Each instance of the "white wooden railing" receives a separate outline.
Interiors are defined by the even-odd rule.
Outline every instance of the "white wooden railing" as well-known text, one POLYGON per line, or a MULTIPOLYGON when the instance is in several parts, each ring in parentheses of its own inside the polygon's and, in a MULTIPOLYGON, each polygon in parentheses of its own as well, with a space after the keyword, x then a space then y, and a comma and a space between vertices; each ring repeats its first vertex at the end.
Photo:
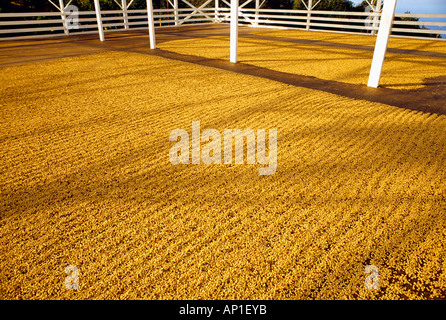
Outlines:
MULTIPOLYGON (((253 0, 248 0, 239 7, 239 25, 264 27, 295 28, 309 30, 372 34, 376 34, 379 26, 380 13, 362 12, 349 12, 305 10, 260 9, 261 3, 257 0, 257 7, 251 9, 245 6, 253 0)), ((9 40, 98 33, 96 11, 82 11, 77 13, 76 28, 67 27, 66 21, 73 15, 68 12, 9 13, 0 13, 0 40, 9 40)), ((178 8, 178 0, 175 0, 176 9, 171 2, 171 9, 160 9, 154 10, 155 27, 166 27, 181 26, 193 24, 229 23, 230 6, 228 0, 208 0, 198 7, 193 6, 186 0, 179 0, 186 4, 189 8, 178 8)), ((421 21, 394 21, 392 32, 397 32, 401 35, 415 33, 420 37, 434 34, 440 37, 446 35, 446 14, 396 14, 395 18, 421 18, 421 21), (427 29, 419 29, 419 25, 427 29)), ((102 28, 107 32, 142 29, 147 29, 147 10, 132 10, 124 8, 125 9, 101 11, 102 28)), ((444 37, 438 40, 446 40, 444 37)))

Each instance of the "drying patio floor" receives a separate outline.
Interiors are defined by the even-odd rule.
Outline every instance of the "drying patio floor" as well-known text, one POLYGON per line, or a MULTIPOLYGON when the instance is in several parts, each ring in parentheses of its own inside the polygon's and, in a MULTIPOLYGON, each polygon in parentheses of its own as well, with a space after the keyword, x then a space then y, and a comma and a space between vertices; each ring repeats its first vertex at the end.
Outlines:
POLYGON ((101 43, 96 35, 77 36, 54 39, 0 42, 0 298, 10 299, 444 299, 446 295, 446 52, 443 42, 392 38, 380 89, 365 87, 374 45, 373 37, 285 30, 241 28, 239 64, 228 63, 229 42, 227 25, 157 29, 158 50, 148 50, 148 32, 106 33, 106 41, 101 43), (178 128, 191 133, 192 121, 200 121, 201 129, 277 129, 277 173, 260 177, 258 164, 171 164, 169 133, 178 128), (65 289, 65 268, 74 264, 79 269, 79 290, 65 289), (379 271, 379 289, 365 289, 366 265, 375 265, 379 271))

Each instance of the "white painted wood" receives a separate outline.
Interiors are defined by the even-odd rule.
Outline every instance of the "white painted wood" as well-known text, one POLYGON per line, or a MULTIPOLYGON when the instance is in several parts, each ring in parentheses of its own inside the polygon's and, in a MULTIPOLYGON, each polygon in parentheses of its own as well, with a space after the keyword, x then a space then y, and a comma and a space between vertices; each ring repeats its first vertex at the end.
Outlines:
POLYGON ((128 16, 127 9, 128 9, 127 0, 122 0, 122 5, 121 5, 123 12, 124 27, 127 31, 129 28, 128 20, 128 16))
POLYGON ((211 10, 213 9, 209 9, 205 8, 212 0, 208 0, 199 7, 198 8, 186 0, 182 0, 182 2, 183 2, 193 9, 194 9, 194 11, 186 16, 179 24, 180 25, 182 24, 191 18, 197 13, 199 13, 204 16, 208 19, 212 21, 213 20, 211 16, 207 14, 206 15, 206 11, 211 10))
POLYGON ((231 12, 230 33, 230 62, 235 63, 238 61, 238 12, 239 0, 231 0, 231 12))
POLYGON ((174 12, 175 26, 178 26, 179 24, 179 17, 178 4, 178 0, 174 0, 174 5, 173 3, 174 8, 174 12))
POLYGON ((219 0, 215 0, 214 9, 214 23, 219 23, 220 21, 219 16, 218 18, 219 12, 219 0))
MULTIPOLYGON (((377 15, 373 17, 373 26, 372 35, 376 35, 376 30, 374 30, 378 27, 379 21, 379 15, 378 17, 377 15)), ((374 11, 372 12, 380 12, 382 8, 382 0, 377 0, 377 3, 374 11)))
POLYGON ((153 14, 153 4, 152 0, 147 0, 147 9, 148 23, 149 35, 150 49, 156 49, 155 32, 153 14))
POLYGON ((375 45, 374 53, 369 76, 368 86, 371 87, 377 88, 379 85, 381 74, 387 48, 389 38, 391 31, 394 18, 396 4, 398 0, 386 0, 384 4, 381 20, 377 37, 375 45))
POLYGON ((259 17, 260 1, 261 0, 255 0, 255 19, 254 26, 258 27, 259 17))
POLYGON ((104 32, 102 22, 101 12, 99 0, 94 0, 95 11, 96 15, 97 26, 100 39, 100 41, 104 41, 105 40, 104 36, 104 32))
POLYGON ((313 7, 313 2, 312 0, 308 0, 307 11, 308 9, 307 14, 307 19, 306 30, 310 30, 310 26, 311 22, 310 18, 311 16, 311 11, 313 7))
POLYGON ((61 16, 64 30, 64 32, 67 36, 69 33, 69 31, 66 25, 66 16, 62 13, 64 13, 65 6, 64 4, 64 0, 59 0, 59 7, 62 14, 61 16))

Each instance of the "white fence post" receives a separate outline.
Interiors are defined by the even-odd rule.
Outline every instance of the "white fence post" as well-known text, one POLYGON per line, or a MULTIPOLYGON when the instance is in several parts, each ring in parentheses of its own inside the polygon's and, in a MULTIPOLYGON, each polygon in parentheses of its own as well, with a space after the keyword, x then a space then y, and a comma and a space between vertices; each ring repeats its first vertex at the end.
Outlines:
MULTIPOLYGON (((373 19, 373 24, 372 35, 376 35, 376 29, 378 25, 379 21, 379 16, 375 15, 373 19)), ((381 12, 382 6, 382 0, 378 0, 375 9, 372 11, 375 13, 381 12)))
POLYGON ((124 27, 127 31, 129 29, 128 18, 127 7, 128 9, 127 0, 122 0, 121 2, 123 13, 124 27))
POLYGON ((69 31, 66 25, 66 21, 65 10, 64 0, 59 0, 59 4, 60 8, 62 21, 64 30, 64 32, 67 36, 69 33, 69 31))
POLYGON ((237 58, 238 52, 238 14, 239 0, 231 0, 231 7, 230 11, 231 15, 230 28, 230 62, 235 63, 238 61, 238 56, 237 58))
POLYGON ((306 30, 310 30, 310 26, 311 20, 310 22, 311 16, 311 12, 313 4, 313 0, 308 0, 307 9, 307 17, 306 26, 306 30))
POLYGON ((383 65, 387 48, 389 38, 393 22, 397 0, 385 0, 384 6, 381 18, 378 34, 375 45, 374 53, 369 76, 368 86, 377 88, 379 84, 380 79, 383 65))
POLYGON ((99 0, 94 0, 95 9, 96 15, 97 24, 100 40, 100 41, 104 41, 104 32, 102 24, 102 20, 100 6, 99 0))
POLYGON ((219 21, 219 16, 218 18, 219 10, 219 0, 215 0, 214 19, 214 23, 218 23, 219 21))
POLYGON ((178 4, 178 0, 174 0, 174 12, 175 26, 178 26, 179 24, 179 19, 178 4))
POLYGON ((254 26, 257 27, 258 27, 259 21, 259 12, 260 4, 260 0, 255 0, 255 19, 254 26))
POLYGON ((156 49, 155 34, 154 22, 153 15, 153 5, 152 0, 147 0, 147 6, 148 24, 149 34, 150 48, 152 49, 156 49))

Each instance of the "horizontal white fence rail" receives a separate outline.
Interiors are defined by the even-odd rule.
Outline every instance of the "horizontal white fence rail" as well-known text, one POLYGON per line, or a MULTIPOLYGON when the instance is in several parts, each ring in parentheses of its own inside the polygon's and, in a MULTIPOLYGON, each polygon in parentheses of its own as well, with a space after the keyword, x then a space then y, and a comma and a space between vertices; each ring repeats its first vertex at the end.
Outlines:
MULTIPOLYGON (((246 9, 240 9, 239 23, 257 26, 295 28, 318 31, 328 31, 362 33, 370 33, 375 34, 378 30, 380 13, 362 12, 317 11, 295 10, 263 9, 246 9)), ((423 37, 429 35, 436 35, 439 40, 441 35, 446 35, 446 14, 408 14, 395 14, 395 21, 392 29, 392 33, 402 36, 411 34, 415 34, 419 37, 423 37), (416 21, 408 21, 403 19, 417 18, 422 20, 416 21)), ((230 18, 229 13, 229 8, 224 9, 220 8, 219 20, 223 22, 229 22, 230 18)))
MULTIPOLYGON (((379 27, 379 21, 380 13, 302 10, 259 9, 242 7, 239 11, 239 24, 243 25, 263 27, 292 28, 319 31, 346 32, 351 33, 376 34, 379 27)), ((0 13, 0 40, 23 39, 98 33, 98 28, 95 11, 80 11, 77 17, 77 29, 67 28, 64 21, 70 17, 70 13, 62 12, 11 13, 0 13)), ((165 9, 154 10, 154 17, 155 27, 168 27, 194 24, 229 23, 230 17, 230 10, 228 1, 222 0, 222 6, 214 5, 214 1, 205 3, 213 7, 165 9)), ((446 35, 446 14, 405 14, 395 14, 395 20, 392 30, 392 35, 418 37, 426 37, 434 35, 441 41, 441 35, 446 35), (418 18, 420 21, 411 21, 410 18, 418 18)), ((105 10, 101 11, 102 26, 106 32, 142 29, 147 29, 147 10, 133 10, 105 10)))
MULTIPOLYGON (((69 17, 70 13, 52 12, 42 12, 38 13, 0 13, 0 40, 24 39, 48 37, 60 36, 64 36, 67 29, 64 25, 64 21, 62 17, 69 17)), ((195 23, 215 23, 215 8, 210 8, 200 9, 201 13, 191 8, 182 8, 177 10, 171 9, 160 9, 154 10, 154 17, 155 27, 180 26, 195 23)), ((122 31, 130 29, 147 29, 147 10, 102 10, 101 15, 102 25, 105 32, 122 31)), ((78 13, 77 28, 68 29, 68 35, 76 35, 92 33, 98 33, 98 28, 95 11, 82 11, 78 13)))

